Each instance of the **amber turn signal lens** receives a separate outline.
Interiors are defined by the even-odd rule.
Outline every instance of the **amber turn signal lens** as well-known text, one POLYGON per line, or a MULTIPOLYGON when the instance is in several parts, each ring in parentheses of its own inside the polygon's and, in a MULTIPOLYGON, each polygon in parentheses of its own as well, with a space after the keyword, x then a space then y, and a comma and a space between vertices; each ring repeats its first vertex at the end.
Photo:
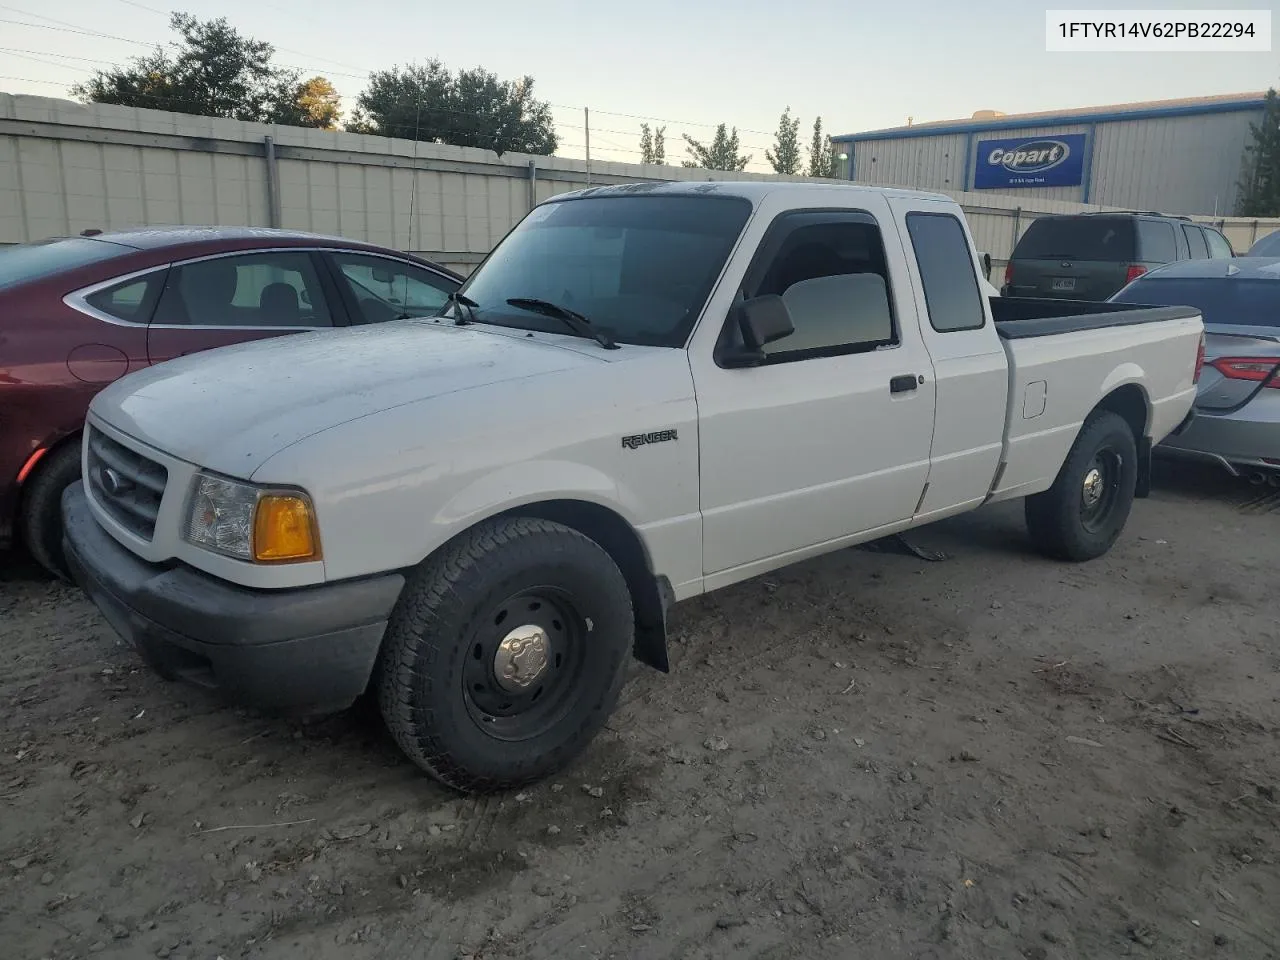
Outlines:
POLYGON ((254 524, 253 548, 254 558, 257 562, 281 562, 319 559, 319 548, 311 506, 307 499, 301 496, 267 494, 260 497, 257 503, 254 524))

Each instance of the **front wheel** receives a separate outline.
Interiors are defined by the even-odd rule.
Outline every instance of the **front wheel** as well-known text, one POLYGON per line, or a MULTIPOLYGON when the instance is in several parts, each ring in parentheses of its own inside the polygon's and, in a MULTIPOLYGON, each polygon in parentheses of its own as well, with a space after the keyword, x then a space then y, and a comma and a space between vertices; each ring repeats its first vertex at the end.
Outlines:
POLYGON ((1040 550, 1054 558, 1071 561, 1083 561, 1096 558, 1108 552, 1122 531, 1131 510, 1136 486, 1138 461, 1135 439, 1128 422, 1111 411, 1097 411, 1087 419, 1050 489, 1025 499, 1025 516, 1031 538, 1040 550))
POLYGON ((29 553, 47 572, 69 582, 70 578, 63 555, 61 498, 64 490, 81 477, 81 449, 77 442, 72 441, 58 448, 37 466, 35 474, 24 488, 20 518, 22 538, 29 553))
POLYGON ((392 616, 379 668, 378 697, 383 717, 400 747, 417 765, 449 786, 470 792, 503 789, 529 783, 562 768, 585 748, 611 714, 621 690, 634 635, 633 607, 626 581, 608 553, 592 540, 564 525, 518 516, 490 521, 461 536, 412 575, 392 616))

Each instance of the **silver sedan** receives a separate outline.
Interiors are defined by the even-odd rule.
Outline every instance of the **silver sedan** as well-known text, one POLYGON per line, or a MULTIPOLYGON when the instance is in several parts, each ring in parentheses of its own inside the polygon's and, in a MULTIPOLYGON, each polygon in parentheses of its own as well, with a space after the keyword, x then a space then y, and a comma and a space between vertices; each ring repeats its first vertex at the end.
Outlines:
POLYGON ((1185 430, 1159 444, 1155 453, 1214 462, 1234 475, 1280 486, 1280 256, 1187 261, 1170 264, 1140 277, 1113 296, 1111 301, 1157 305, 1184 305, 1199 308, 1205 320, 1206 352, 1195 405, 1196 417, 1185 430))

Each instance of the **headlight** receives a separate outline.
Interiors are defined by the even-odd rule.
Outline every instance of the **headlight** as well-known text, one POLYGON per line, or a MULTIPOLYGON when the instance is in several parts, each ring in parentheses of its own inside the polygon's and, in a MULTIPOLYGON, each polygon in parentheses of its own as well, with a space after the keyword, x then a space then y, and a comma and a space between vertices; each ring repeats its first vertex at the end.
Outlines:
POLYGON ((313 507, 308 497, 300 491, 281 491, 211 476, 200 474, 196 477, 190 500, 184 538, 194 545, 242 560, 263 563, 292 562, 320 559, 320 550, 313 507))

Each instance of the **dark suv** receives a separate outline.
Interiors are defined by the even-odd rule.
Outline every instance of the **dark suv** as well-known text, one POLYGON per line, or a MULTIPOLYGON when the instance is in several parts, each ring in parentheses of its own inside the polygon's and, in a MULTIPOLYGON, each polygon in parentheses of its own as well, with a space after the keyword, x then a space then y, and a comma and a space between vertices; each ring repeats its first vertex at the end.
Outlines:
POLYGON ((1016 245, 1006 269, 1001 295, 1016 297, 1043 297, 1097 301, 1105 300, 1135 278, 1156 267, 1174 261, 1235 256, 1229 241, 1217 230, 1186 218, 1150 213, 1126 212, 1044 216, 1033 221, 1016 245))

